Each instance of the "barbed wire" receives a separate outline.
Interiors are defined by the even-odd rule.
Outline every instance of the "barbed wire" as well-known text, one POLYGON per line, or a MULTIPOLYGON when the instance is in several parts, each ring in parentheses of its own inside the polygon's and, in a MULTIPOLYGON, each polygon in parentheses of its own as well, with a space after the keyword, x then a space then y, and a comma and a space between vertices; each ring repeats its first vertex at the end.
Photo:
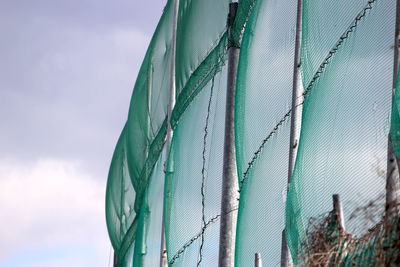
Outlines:
MULTIPOLYGON (((198 234, 193 237, 180 248, 171 259, 169 262, 171 265, 175 263, 178 258, 182 255, 187 248, 191 245, 204 234, 206 229, 213 223, 217 221, 221 216, 221 214, 219 214, 213 217, 208 221, 206 223, 198 234)), ((231 212, 238 210, 238 207, 237 207, 226 213, 228 214, 231 212)))
MULTIPOLYGON (((208 126, 211 108, 212 96, 213 98, 214 83, 215 75, 212 79, 210 94, 209 100, 208 103, 206 120, 204 130, 203 144, 202 161, 202 168, 201 172, 202 176, 201 190, 202 204, 202 220, 203 226, 206 225, 205 212, 205 195, 204 188, 205 190, 206 168, 206 150, 207 146, 208 126)), ((201 244, 199 250, 199 259, 196 266, 200 266, 201 261, 202 263, 203 256, 202 251, 203 253, 204 239, 204 231, 202 231, 201 238, 201 244)))
POLYGON ((328 63, 329 64, 331 60, 331 59, 338 50, 343 43, 350 35, 358 25, 359 22, 366 16, 367 12, 368 11, 372 9, 372 4, 376 2, 378 0, 369 0, 367 4, 357 15, 350 25, 335 44, 318 68, 312 79, 309 83, 303 95, 306 95, 310 91, 314 84, 319 78, 325 69, 328 63))

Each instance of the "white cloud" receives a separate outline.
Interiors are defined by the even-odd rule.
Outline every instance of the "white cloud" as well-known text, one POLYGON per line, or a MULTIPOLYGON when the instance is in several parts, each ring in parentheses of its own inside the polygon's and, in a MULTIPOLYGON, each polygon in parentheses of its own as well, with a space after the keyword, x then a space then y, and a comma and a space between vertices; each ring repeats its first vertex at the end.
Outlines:
MULTIPOLYGON (((47 159, 38 161, 32 164, 25 164, 20 162, 0 161, 0 213, 2 218, 0 222, 0 261, 7 261, 11 257, 25 256, 23 251, 36 250, 42 248, 52 248, 48 251, 66 248, 71 252, 58 257, 67 258, 76 266, 95 266, 91 261, 95 260, 105 266, 108 262, 109 248, 109 243, 106 231, 104 209, 105 181, 99 182, 79 170, 79 164, 59 160, 47 159), (87 250, 87 258, 81 251, 87 250)), ((17 265, 20 266, 49 266, 50 262, 64 261, 50 252, 45 252, 54 255, 43 255, 39 262, 31 262, 27 265, 17 265)))

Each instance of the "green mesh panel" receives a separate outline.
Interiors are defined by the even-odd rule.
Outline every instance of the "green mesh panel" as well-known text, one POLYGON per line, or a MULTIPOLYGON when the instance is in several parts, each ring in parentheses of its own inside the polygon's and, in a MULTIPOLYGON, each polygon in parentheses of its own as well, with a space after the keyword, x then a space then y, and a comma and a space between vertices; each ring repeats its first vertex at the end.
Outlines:
MULTIPOLYGON (((137 222, 135 221, 136 215, 133 205, 135 198, 135 192, 130 179, 125 148, 126 148, 125 129, 124 129, 121 134, 114 153, 109 173, 109 177, 113 177, 112 179, 108 179, 107 186, 106 214, 107 220, 107 224, 111 241, 114 248, 120 248, 124 237, 130 226, 131 227, 137 227, 137 222)), ((132 246, 127 254, 133 256, 133 248, 132 246)), ((132 257, 120 258, 120 262, 124 261, 132 257)))
POLYGON ((380 203, 379 208, 368 219, 364 216, 351 216, 356 209, 384 194, 387 151, 387 143, 391 103, 393 56, 393 45, 395 10, 395 1, 386 0, 378 1, 333 1, 315 1, 305 0, 303 12, 303 43, 301 53, 303 78, 306 95, 303 110, 301 135, 295 168, 287 200, 286 220, 287 238, 294 260, 298 263, 308 246, 306 233, 311 218, 316 218, 332 210, 332 194, 340 194, 343 204, 347 231, 360 236, 378 221, 384 209, 384 203, 380 203))
MULTIPOLYGON (((215 24, 214 20, 226 25, 228 1, 209 1, 191 1, 191 12, 205 12, 198 23, 193 25, 188 20, 178 31, 185 38, 190 34, 190 39, 197 40, 195 45, 190 41, 190 47, 177 46, 182 48, 181 56, 193 58, 193 54, 185 54, 187 50, 201 45, 214 47, 195 71, 190 76, 180 94, 173 112, 171 123, 174 129, 174 135, 169 158, 165 192, 165 206, 167 253, 170 266, 217 266, 218 257, 219 225, 221 190, 224 122, 225 110, 226 70, 221 68, 225 64, 228 41, 226 27, 221 33, 212 28, 215 24), (211 28, 212 35, 219 36, 216 42, 206 43, 203 39, 209 36, 199 35, 199 25, 204 25, 211 28), (225 6, 224 12, 218 12, 213 9, 220 6, 225 6), (213 15, 220 16, 217 20, 213 15)), ((234 35, 234 43, 239 46, 244 27, 253 6, 254 1, 240 1, 233 31, 234 35)))
MULTIPOLYGON (((165 189, 163 168, 166 158, 163 153, 166 130, 166 112, 169 92, 171 57, 172 1, 169 0, 153 37, 136 81, 127 122, 117 144, 110 167, 106 196, 106 214, 108 231, 120 266, 157 266, 159 258, 162 213, 165 212, 168 259, 170 266, 217 266, 221 188, 226 76, 225 66, 228 41, 226 24, 229 0, 181 0, 178 13, 176 70, 177 94, 171 121, 174 135, 168 164, 165 189), (166 205, 162 211, 163 189, 166 205)), ((360 0, 316 1, 304 0, 301 62, 303 85, 306 91, 299 151, 286 206, 286 218, 287 240, 296 263, 304 256, 310 219, 324 215, 332 209, 331 195, 337 193, 342 196, 348 232, 360 235, 375 222, 351 214, 363 203, 378 199, 384 191, 384 175, 392 98, 391 89, 395 0, 360 0)), ((235 114, 237 161, 241 191, 237 235, 236 266, 252 266, 255 252, 261 252, 265 266, 273 266, 279 263, 281 235, 284 224, 284 211, 287 174, 291 91, 295 29, 295 1, 259 0, 241 0, 233 26, 231 44, 241 48, 235 114)), ((345 266, 370 264, 381 237, 389 235, 380 229, 375 236, 358 243, 352 243, 352 250, 341 260, 345 266)), ((390 130, 396 154, 399 155, 399 97, 400 93, 396 93, 392 110, 390 130)), ((374 221, 379 219, 384 207, 383 203, 372 217, 374 221)))
POLYGON ((149 182, 148 187, 146 190, 138 218, 138 223, 139 227, 136 233, 134 255, 133 266, 158 266, 160 258, 161 233, 161 229, 163 205, 163 193, 164 189, 163 187, 164 173, 165 151, 163 151, 155 166, 149 182))
POLYGON ((274 266, 279 265, 282 233, 284 226, 285 193, 287 188, 290 123, 290 117, 285 116, 290 107, 292 90, 292 83, 296 13, 296 1, 276 1, 267 0, 256 2, 245 30, 241 50, 239 65, 236 98, 235 122, 236 132, 237 164, 241 188, 236 245, 236 266, 251 266, 256 252, 260 253, 264 266, 274 266), (275 131, 277 124, 279 129, 275 131))
POLYGON ((400 108, 400 80, 398 77, 393 102, 391 118, 391 127, 390 131, 392 144, 395 154, 397 158, 400 158, 400 112, 399 114, 400 108))
MULTIPOLYGON (((148 257, 160 242, 160 235, 148 233, 154 230, 161 219, 159 206, 153 205, 160 195, 156 192, 160 189, 152 183, 153 178, 160 182, 159 166, 153 174, 153 168, 160 165, 160 156, 162 151, 166 133, 166 110, 168 101, 170 78, 171 52, 172 7, 173 0, 169 0, 154 34, 143 62, 134 88, 127 122, 114 153, 109 174, 106 197, 106 211, 107 225, 111 241, 118 258, 120 266, 142 265, 153 266, 153 261, 148 257), (156 245, 150 248, 143 243, 156 245), (137 248, 134 243, 139 243, 137 248)), ((185 111, 191 103, 221 69, 226 60, 227 43, 226 24, 229 0, 208 1, 180 0, 178 18, 176 70, 176 103, 171 120, 172 128, 176 127, 185 111)), ((241 9, 241 23, 236 24, 239 35, 244 26, 250 6, 244 5, 241 9)))
POLYGON ((221 38, 224 34, 226 30, 226 25, 229 1, 225 0, 203 0, 199 1, 189 0, 180 0, 180 5, 178 17, 177 38, 176 74, 177 96, 181 92, 193 72, 205 59, 218 44, 221 38))
POLYGON ((301 64, 304 84, 308 85, 324 59, 346 29, 354 20, 357 15, 365 6, 368 0, 357 0, 349 1, 345 0, 329 1, 313 1, 303 0, 303 11, 302 40, 301 64))
POLYGON ((170 60, 168 48, 171 41, 170 27, 172 20, 171 0, 166 7, 150 44, 136 82, 131 102, 128 119, 114 154, 109 173, 106 197, 106 216, 109 235, 119 262, 122 267, 132 265, 135 235, 138 227, 138 215, 142 206, 142 202, 150 173, 160 154, 165 134, 165 117, 168 98, 168 82, 170 60), (113 188, 120 188, 118 192, 113 188))
MULTIPOLYGON (((131 191, 122 193, 111 190, 107 190, 106 206, 107 222, 111 240, 120 262, 126 257, 130 258, 131 252, 136 234, 136 230, 143 231, 142 229, 147 228, 141 209, 147 208, 147 204, 143 202, 149 183, 149 179, 153 168, 158 159, 161 152, 166 131, 166 125, 165 121, 169 90, 169 81, 172 14, 172 1, 169 1, 150 44, 135 85, 128 118, 123 135, 121 135, 120 147, 116 149, 109 176, 109 184, 116 185, 123 183, 120 187, 129 187, 131 191), (120 157, 125 161, 124 172, 121 171, 120 157), (138 225, 137 213, 143 217, 138 225), (127 226, 121 227, 122 222, 127 226), (126 218, 131 218, 128 222, 126 218)), ((223 22, 217 18, 211 22, 221 21, 212 28, 198 30, 197 36, 203 35, 209 37, 204 39, 204 44, 198 43, 190 58, 185 55, 177 64, 177 81, 179 81, 177 88, 177 98, 181 91, 185 92, 178 102, 184 103, 178 106, 180 112, 175 112, 178 119, 198 91, 204 79, 213 77, 198 76, 187 78, 188 74, 197 73, 214 73, 217 65, 210 57, 220 59, 221 49, 214 49, 214 47, 224 47, 224 43, 220 37, 224 35, 227 4, 215 6, 215 12, 224 17, 223 22), (208 32, 216 32, 216 34, 209 34, 208 32), (214 45, 203 45, 213 43, 214 45), (186 84, 182 84, 187 80, 186 84)), ((187 23, 190 18, 194 19, 193 11, 190 7, 190 1, 180 1, 179 23, 190 28, 187 23)), ((195 44, 189 44, 190 38, 180 37, 178 30, 178 46, 184 46, 195 47, 195 44)), ((197 12, 197 20, 202 16, 202 12, 197 12)), ((181 35, 188 34, 183 31, 181 35)), ((198 8, 199 4, 193 6, 198 8)))
POLYGON ((198 261, 203 266, 217 266, 218 258, 219 220, 217 219, 205 227, 203 227, 220 213, 220 203, 224 128, 225 112, 226 72, 224 67, 222 72, 218 73, 199 94, 185 112, 175 130, 169 160, 169 166, 165 193, 166 199, 165 214, 168 260, 171 266, 197 266, 198 261))

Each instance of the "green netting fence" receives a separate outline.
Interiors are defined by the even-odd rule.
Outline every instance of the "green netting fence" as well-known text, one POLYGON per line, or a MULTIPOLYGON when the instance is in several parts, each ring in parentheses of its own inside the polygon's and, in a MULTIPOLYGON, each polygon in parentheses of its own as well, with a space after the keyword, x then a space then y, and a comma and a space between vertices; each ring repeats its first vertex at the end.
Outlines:
POLYGON ((238 217, 236 248, 236 266, 249 266, 254 260, 254 253, 260 252, 264 266, 275 266, 280 264, 281 241, 284 224, 285 199, 288 176, 288 168, 290 125, 290 118, 287 114, 291 104, 296 20, 296 1, 288 1, 257 1, 246 27, 242 41, 237 80, 235 123, 236 135, 237 165, 240 183, 240 205, 238 217))
POLYGON ((236 237, 235 266, 253 266, 256 251, 262 255, 264 267, 280 265, 282 234, 283 229, 295 265, 310 265, 315 253, 324 253, 323 261, 332 265, 347 266, 359 265, 374 266, 383 261, 389 264, 398 260, 398 217, 383 223, 388 136, 390 132, 395 154, 400 157, 400 90, 392 96, 393 63, 396 0, 319 1, 303 0, 300 81, 304 94, 297 100, 302 111, 300 136, 295 167, 287 193, 292 84, 296 23, 297 0, 241 0, 229 38, 227 26, 229 0, 180 0, 177 19, 176 54, 176 101, 170 122, 174 132, 169 154, 165 155, 165 140, 167 128, 167 109, 170 86, 173 9, 173 0, 169 0, 151 41, 134 87, 128 118, 115 149, 110 168, 106 196, 106 216, 109 235, 120 267, 159 266, 162 218, 164 214, 168 266, 218 266, 218 260, 227 66, 227 51, 230 44, 240 48, 235 107, 235 138, 240 197, 237 202, 238 215, 236 237), (346 229, 338 228, 337 220, 332 214, 332 194, 339 194, 343 202, 346 229), (389 252, 380 253, 386 245, 389 252))
POLYGON ((318 217, 330 211, 332 206, 331 195, 340 194, 343 204, 347 231, 360 237, 381 220, 386 205, 379 196, 385 194, 387 151, 392 94, 394 26, 396 1, 311 1, 305 0, 303 11, 303 38, 301 52, 302 73, 306 95, 303 107, 302 123, 298 154, 287 201, 286 222, 287 238, 295 263, 301 263, 301 259, 309 250, 312 245, 307 238, 307 232, 310 226, 310 219, 318 217), (366 203, 375 202, 381 203, 376 210, 367 209, 363 215, 354 213, 366 203))
POLYGON ((220 202, 222 171, 222 164, 224 128, 224 118, 226 82, 226 72, 224 68, 201 92, 188 108, 175 130, 169 158, 169 165, 166 188, 166 205, 165 209, 166 219, 166 228, 168 259, 170 266, 196 266, 198 262, 204 266, 216 266, 218 261, 219 218, 206 227, 205 225, 220 213, 220 202), (197 238, 188 247, 184 245, 193 238, 197 238))
MULTIPOLYGON (((166 134, 166 117, 168 101, 170 78, 173 8, 173 1, 169 0, 167 4, 150 44, 141 68, 134 88, 127 122, 115 150, 109 173, 106 196, 106 213, 107 225, 111 241, 120 266, 149 266, 158 260, 154 258, 155 251, 160 250, 160 234, 156 234, 161 223, 162 211, 156 202, 160 202, 159 185, 163 183, 164 175, 161 171, 166 159, 161 158, 166 134)), ((179 4, 177 28, 176 81, 176 103, 172 114, 171 123, 173 130, 179 125, 183 115, 188 107, 195 104, 197 95, 206 93, 205 87, 211 89, 211 82, 216 84, 214 89, 218 98, 219 113, 222 106, 220 89, 225 83, 219 74, 225 64, 228 42, 226 27, 229 1, 200 1, 180 0, 179 4)), ((246 0, 240 7, 234 30, 235 42, 239 43, 245 23, 254 1, 246 0)), ((169 261, 174 253, 174 244, 179 247, 192 238, 192 232, 188 232, 184 237, 188 240, 171 239, 167 235, 169 261)), ((199 147, 198 155, 203 155, 203 148, 199 147)), ((167 216, 171 221, 175 217, 167 216)), ((171 224, 166 220, 166 227, 171 224)), ((199 226, 198 231, 202 230, 203 226, 199 226)), ((180 162, 174 164, 179 167, 180 162)), ((199 187, 198 194, 202 194, 199 187)), ((216 152, 206 152, 211 154, 216 152)))

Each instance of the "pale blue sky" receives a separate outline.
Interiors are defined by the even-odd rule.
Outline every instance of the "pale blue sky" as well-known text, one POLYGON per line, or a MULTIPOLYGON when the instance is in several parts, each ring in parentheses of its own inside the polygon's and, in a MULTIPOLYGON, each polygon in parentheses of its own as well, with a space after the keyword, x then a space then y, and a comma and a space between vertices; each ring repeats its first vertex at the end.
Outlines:
POLYGON ((0 132, 0 212, 2 216, 0 223, 0 267, 33 266, 108 266, 110 245, 106 231, 104 211, 104 196, 108 168, 115 144, 126 118, 132 89, 149 41, 165 4, 166 0, 116 0, 112 1, 100 0, 0 0, 0 132))

